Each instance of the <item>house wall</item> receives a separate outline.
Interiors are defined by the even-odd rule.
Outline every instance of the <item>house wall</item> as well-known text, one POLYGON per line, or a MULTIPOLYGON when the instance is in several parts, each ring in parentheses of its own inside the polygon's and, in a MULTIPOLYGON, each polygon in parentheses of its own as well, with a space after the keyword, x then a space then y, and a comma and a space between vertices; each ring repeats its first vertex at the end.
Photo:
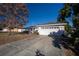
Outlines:
POLYGON ((25 29, 21 29, 15 28, 10 30, 8 29, 4 29, 1 31, 6 32, 11 32, 9 31, 14 32, 21 32, 25 31, 25 29))
POLYGON ((49 35, 50 33, 57 32, 60 30, 65 30, 65 27, 63 26, 51 26, 54 27, 59 27, 57 28, 42 28, 41 26, 36 29, 34 30, 38 30, 39 35, 49 35))
POLYGON ((26 30, 24 29, 18 29, 18 32, 22 32, 26 30))
POLYGON ((16 28, 11 31, 13 32, 22 32, 26 30, 24 29, 18 29, 16 28))
POLYGON ((9 29, 6 29, 6 28, 1 31, 5 32, 9 32, 9 29))

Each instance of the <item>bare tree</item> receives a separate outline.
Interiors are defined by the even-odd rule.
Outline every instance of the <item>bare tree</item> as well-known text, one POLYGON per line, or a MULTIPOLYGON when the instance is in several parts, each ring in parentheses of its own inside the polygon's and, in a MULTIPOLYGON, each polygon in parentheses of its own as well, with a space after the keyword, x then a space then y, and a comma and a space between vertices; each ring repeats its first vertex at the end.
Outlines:
POLYGON ((28 13, 27 5, 23 3, 1 3, 0 6, 0 22, 1 24, 5 24, 7 28, 8 27, 10 29, 15 27, 19 28, 17 27, 22 26, 26 24, 28 20, 27 21, 28 13), (4 20, 2 23, 1 20, 4 20))

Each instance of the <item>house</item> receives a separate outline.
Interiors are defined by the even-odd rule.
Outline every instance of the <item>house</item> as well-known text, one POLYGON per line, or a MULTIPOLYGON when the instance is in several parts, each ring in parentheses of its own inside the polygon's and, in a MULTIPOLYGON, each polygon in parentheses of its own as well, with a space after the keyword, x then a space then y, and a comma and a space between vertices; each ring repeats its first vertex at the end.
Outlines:
POLYGON ((3 28, 2 32, 22 32, 26 30, 26 28, 23 28, 23 25, 19 25, 19 26, 12 29, 10 29, 7 27, 3 28))
POLYGON ((26 30, 25 28, 15 28, 11 29, 5 28, 1 31, 4 32, 11 32, 9 31, 14 32, 22 32, 26 30))
POLYGON ((2 32, 9 32, 9 29, 8 28, 4 28, 3 30, 2 28, 2 32))
MULTIPOLYGON (((48 35, 52 33, 61 31, 63 33, 64 30, 65 32, 65 25, 67 25, 67 23, 53 23, 51 24, 47 24, 37 25, 32 27, 32 32, 37 31, 38 31, 39 35, 48 35)), ((59 34, 60 34, 60 33, 59 32, 59 34)))
POLYGON ((13 32, 21 32, 25 31, 25 28, 15 28, 10 30, 13 32))

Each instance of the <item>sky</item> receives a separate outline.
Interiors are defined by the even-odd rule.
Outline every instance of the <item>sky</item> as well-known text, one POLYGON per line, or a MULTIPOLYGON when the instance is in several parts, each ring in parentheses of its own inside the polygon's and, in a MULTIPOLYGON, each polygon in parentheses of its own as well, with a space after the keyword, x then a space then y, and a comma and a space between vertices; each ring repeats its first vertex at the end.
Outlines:
POLYGON ((50 4, 46 3, 29 3, 31 4, 27 4, 27 6, 29 11, 28 24, 27 22, 26 27, 31 26, 37 25, 38 24, 42 24, 50 22, 56 22, 57 20, 57 16, 58 18, 59 11, 63 6, 63 4, 59 3, 50 3, 52 4, 48 3, 50 4))

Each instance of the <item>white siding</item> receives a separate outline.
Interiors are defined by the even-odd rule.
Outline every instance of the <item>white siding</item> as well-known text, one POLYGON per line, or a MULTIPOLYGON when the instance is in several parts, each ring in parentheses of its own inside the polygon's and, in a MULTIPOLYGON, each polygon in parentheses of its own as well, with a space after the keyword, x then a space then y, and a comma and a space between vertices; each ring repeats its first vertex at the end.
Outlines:
POLYGON ((22 32, 26 30, 24 29, 18 29, 18 32, 22 32))
POLYGON ((1 31, 6 32, 10 31, 8 30, 10 29, 4 29, 1 31))
POLYGON ((64 26, 56 26, 48 27, 44 28, 46 27, 42 28, 44 26, 40 27, 42 26, 39 27, 35 30, 38 30, 39 35, 48 35, 52 32, 58 32, 60 30, 65 30, 64 26))

